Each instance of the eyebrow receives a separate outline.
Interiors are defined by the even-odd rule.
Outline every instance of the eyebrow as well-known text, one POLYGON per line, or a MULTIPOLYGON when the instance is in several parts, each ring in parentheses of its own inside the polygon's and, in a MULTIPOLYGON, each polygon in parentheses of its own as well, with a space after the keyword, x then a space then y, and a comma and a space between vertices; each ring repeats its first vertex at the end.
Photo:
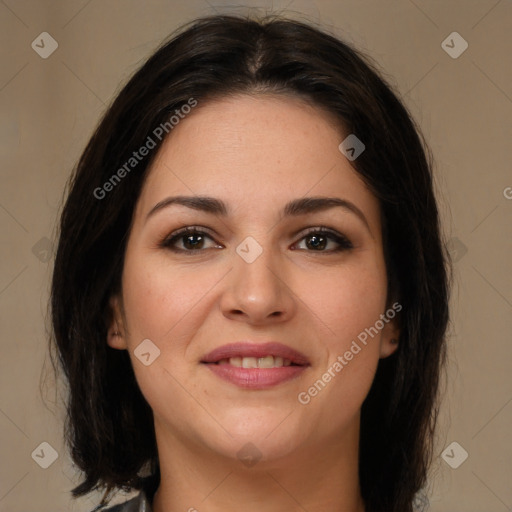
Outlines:
MULTIPOLYGON (((361 210, 353 203, 345 199, 334 197, 313 196, 296 199, 291 201, 286 204, 282 211, 281 217, 296 216, 323 211, 336 207, 340 207, 354 214, 364 223, 371 235, 372 233, 367 219, 361 210)), ((152 216, 158 212, 172 205, 181 205, 196 210, 223 217, 228 216, 230 209, 226 203, 219 199, 206 196, 175 196, 168 197, 157 203, 148 213, 146 217, 146 222, 152 216)))

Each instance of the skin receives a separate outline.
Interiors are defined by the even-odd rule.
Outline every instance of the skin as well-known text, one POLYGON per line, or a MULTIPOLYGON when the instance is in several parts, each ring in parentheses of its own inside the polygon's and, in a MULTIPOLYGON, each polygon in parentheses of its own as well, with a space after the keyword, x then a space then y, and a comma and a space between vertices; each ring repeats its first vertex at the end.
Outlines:
POLYGON ((121 294, 110 299, 114 315, 107 344, 129 352, 137 381, 153 412, 162 479, 153 504, 154 512, 203 511, 248 511, 364 512, 358 477, 358 449, 361 406, 371 386, 379 360, 392 354, 398 347, 390 341, 400 335, 394 318, 306 405, 299 403, 297 394, 308 390, 365 329, 373 325, 389 307, 379 204, 337 147, 346 136, 328 114, 292 96, 242 95, 200 104, 174 128, 159 151, 137 203, 126 251, 121 294), (305 353, 311 364, 299 377, 265 390, 247 390, 222 380, 199 361, 215 347, 241 340, 278 341, 305 353), (348 209, 336 207, 295 217, 282 217, 281 210, 288 201, 306 196, 340 197, 359 207, 369 226, 348 209), (176 195, 205 195, 224 200, 232 212, 224 217, 176 205, 164 208, 147 218, 148 212, 161 200, 176 195), (183 237, 173 244, 189 253, 176 253, 158 243, 186 225, 210 229, 199 248, 192 250, 183 237), (340 245, 332 238, 318 250, 304 231, 324 225, 350 239, 354 248, 333 252, 340 245), (133 353, 143 339, 149 339, 160 349, 160 356, 146 367, 133 353), (236 247, 250 235, 263 251, 252 264, 239 257, 236 247), (236 453, 249 442, 256 447, 261 457, 251 468, 241 462, 236 453))

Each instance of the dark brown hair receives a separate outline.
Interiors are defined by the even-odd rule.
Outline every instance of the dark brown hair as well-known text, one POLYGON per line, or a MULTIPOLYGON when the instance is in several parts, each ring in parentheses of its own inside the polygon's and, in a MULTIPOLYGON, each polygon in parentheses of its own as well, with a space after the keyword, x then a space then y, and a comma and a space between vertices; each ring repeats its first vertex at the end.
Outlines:
POLYGON ((62 216, 51 290, 52 341, 69 388, 65 434, 74 461, 86 477, 72 492, 75 498, 103 486, 109 492, 116 489, 140 489, 148 481, 143 470, 158 482, 159 470, 152 411, 139 390, 127 351, 114 350, 106 344, 110 296, 120 290, 125 246, 135 206, 148 169, 162 141, 100 200, 93 192, 102 187, 162 123, 193 97, 199 103, 230 95, 266 92, 298 95, 336 117, 346 129, 365 143, 365 151, 351 164, 381 204, 385 255, 389 280, 389 301, 398 300, 403 307, 400 316, 401 337, 397 353, 380 361, 371 390, 362 406, 360 452, 360 484, 367 512, 411 512, 414 495, 425 483, 431 459, 438 405, 438 387, 445 356, 445 334, 449 317, 449 260, 443 245, 433 184, 431 155, 416 123, 369 58, 329 33, 304 23, 271 16, 260 19, 218 15, 192 21, 161 46, 130 79, 108 109, 84 151, 73 174, 62 216))

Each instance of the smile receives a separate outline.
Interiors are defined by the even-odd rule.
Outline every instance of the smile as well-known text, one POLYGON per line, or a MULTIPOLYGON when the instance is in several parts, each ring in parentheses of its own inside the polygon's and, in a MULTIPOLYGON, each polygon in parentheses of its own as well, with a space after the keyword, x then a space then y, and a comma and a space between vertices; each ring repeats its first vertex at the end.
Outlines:
POLYGON ((293 348, 276 342, 258 343, 243 341, 222 346, 217 348, 203 357, 200 363, 205 366, 216 376, 225 381, 244 389, 261 390, 270 388, 299 377, 310 365, 306 356, 293 348))
POLYGON ((228 364, 235 367, 244 368, 277 368, 295 365, 290 359, 286 359, 278 356, 269 355, 267 356, 258 358, 254 357, 232 357, 219 360, 216 364, 221 365, 228 364))
MULTIPOLYGON (((211 363, 203 363, 206 367, 218 377, 241 388, 257 390, 267 389, 278 385, 296 378, 306 370, 308 366, 296 365, 291 364, 287 366, 281 365, 282 366, 262 367, 256 366, 248 367, 236 366, 225 360, 227 362, 211 363)), ((249 362, 245 364, 253 364, 257 365, 257 360, 254 358, 242 358, 249 362)), ((268 358, 259 358, 263 360, 268 358)))

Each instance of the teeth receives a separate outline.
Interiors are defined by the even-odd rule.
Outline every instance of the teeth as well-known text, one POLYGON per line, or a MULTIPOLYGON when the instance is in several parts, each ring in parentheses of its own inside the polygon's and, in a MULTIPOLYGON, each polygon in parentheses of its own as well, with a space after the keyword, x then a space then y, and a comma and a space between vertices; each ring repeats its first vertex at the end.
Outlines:
POLYGON ((291 360, 285 359, 281 357, 276 357, 269 355, 261 358, 251 357, 234 357, 227 359, 223 359, 217 362, 219 365, 224 364, 229 364, 236 367, 249 368, 276 368, 291 365, 291 360))
POLYGON ((257 368, 258 366, 258 362, 259 360, 253 357, 243 357, 242 360, 242 367, 245 368, 257 368))
POLYGON ((242 357, 232 357, 234 358, 226 359, 225 361, 233 366, 238 367, 242 367, 242 357))
POLYGON ((272 356, 265 356, 267 357, 259 358, 257 362, 257 366, 261 368, 273 368, 274 366, 274 357, 272 356))

